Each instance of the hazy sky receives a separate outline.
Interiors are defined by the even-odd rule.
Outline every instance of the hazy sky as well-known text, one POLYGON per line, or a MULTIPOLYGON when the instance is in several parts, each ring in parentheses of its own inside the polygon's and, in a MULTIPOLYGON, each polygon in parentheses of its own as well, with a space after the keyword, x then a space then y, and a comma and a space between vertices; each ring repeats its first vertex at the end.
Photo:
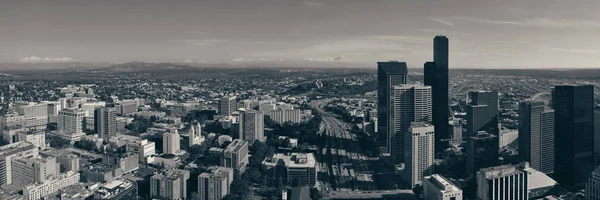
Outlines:
POLYGON ((595 0, 231 0, 0 0, 0 62, 49 60, 56 61, 75 59, 80 61, 109 62, 147 61, 152 62, 181 62, 188 60, 199 62, 246 62, 254 60, 293 61, 311 60, 318 61, 340 60, 363 63, 374 67, 376 61, 397 60, 408 62, 409 67, 421 67, 424 62, 432 59, 432 38, 439 33, 450 37, 450 67, 512 68, 519 67, 600 67, 600 1, 595 0))

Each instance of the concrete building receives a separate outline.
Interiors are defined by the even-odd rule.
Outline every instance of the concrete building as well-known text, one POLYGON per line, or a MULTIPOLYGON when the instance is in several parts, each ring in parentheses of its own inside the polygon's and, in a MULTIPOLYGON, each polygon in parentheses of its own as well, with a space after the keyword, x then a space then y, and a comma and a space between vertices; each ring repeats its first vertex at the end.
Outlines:
POLYGON ((56 130, 48 133, 48 136, 54 136, 59 137, 63 139, 67 140, 72 144, 73 144, 77 141, 80 141, 85 135, 86 134, 82 132, 80 133, 74 133, 70 132, 56 131, 56 130))
POLYGON ((82 180, 86 181, 87 182, 104 182, 111 181, 122 176, 123 172, 121 168, 110 166, 103 163, 97 163, 92 165, 87 168, 82 169, 81 172, 82 180))
POLYGON ((229 116, 233 111, 237 110, 236 96, 225 96, 220 99, 220 100, 218 112, 219 115, 224 116, 229 116))
POLYGON ((480 169, 494 166, 498 165, 499 151, 499 140, 497 136, 483 131, 479 131, 476 135, 469 138, 467 142, 467 165, 466 167, 467 171, 470 175, 474 175, 480 169))
POLYGON ((73 109, 68 109, 59 111, 59 114, 57 126, 58 126, 58 131, 59 131, 70 134, 83 134, 83 129, 85 122, 84 120, 85 116, 85 111, 81 109, 77 108, 73 109))
POLYGON ((259 106, 259 111, 263 112, 265 116, 270 116, 271 112, 271 111, 276 110, 276 104, 274 103, 261 103, 259 106))
POLYGON ((128 143, 127 144, 126 148, 127 152, 130 152, 139 155, 139 161, 144 161, 148 157, 156 154, 155 149, 155 143, 146 139, 139 141, 132 141, 128 143))
POLYGON ((508 165, 499 166, 481 169, 477 173, 477 199, 488 200, 501 200, 505 199, 526 200, 528 199, 528 178, 527 173, 514 166, 508 165))
POLYGON ((30 129, 41 130, 45 129, 48 122, 48 105, 41 103, 26 102, 24 103, 15 103, 16 110, 20 115, 24 115, 26 120, 25 124, 25 128, 30 129))
POLYGON ((220 166, 234 169, 234 172, 241 174, 244 172, 249 161, 248 151, 248 142, 238 139, 232 141, 222 153, 222 157, 220 166))
POLYGON ((215 168, 209 169, 210 173, 203 173, 198 176, 198 194, 201 200, 219 200, 230 193, 230 186, 233 180, 234 176, 233 169, 224 167, 213 167, 215 168))
POLYGON ((105 141, 109 141, 111 137, 116 136, 117 132, 117 122, 116 117, 117 111, 113 108, 99 107, 94 110, 94 128, 99 138, 101 138, 105 141))
POLYGON ((289 122, 295 124, 296 124, 300 123, 302 119, 301 116, 301 111, 298 109, 278 109, 276 110, 272 110, 269 115, 271 119, 273 121, 283 125, 284 123, 289 122))
POLYGON ((378 107, 377 110, 378 126, 379 135, 377 140, 379 143, 380 151, 384 153, 390 154, 392 150, 390 138, 392 138, 393 133, 388 133, 389 127, 392 121, 389 117, 388 111, 392 109, 388 107, 390 104, 390 98, 393 94, 393 87, 399 85, 407 83, 407 64, 404 62, 391 61, 389 62, 378 62, 377 75, 378 86, 377 89, 377 103, 378 107))
POLYGON ((179 149, 180 151, 180 137, 176 128, 169 131, 171 132, 165 132, 162 137, 163 139, 163 154, 175 154, 179 149))
POLYGON ((23 187, 35 183, 43 183, 47 181, 51 176, 57 176, 60 172, 60 166, 56 161, 55 157, 45 157, 40 156, 37 152, 33 153, 23 153, 16 156, 12 158, 12 185, 18 187, 23 187))
POLYGON ((548 174, 553 173, 554 169, 554 111, 550 110, 545 110, 544 102, 535 102, 529 101, 519 103, 519 154, 520 160, 529 162, 532 168, 536 169, 548 174))
POLYGON ((103 157, 102 162, 106 165, 111 167, 112 168, 120 168, 123 174, 131 172, 136 170, 139 169, 139 155, 131 153, 121 154, 117 154, 110 153, 106 154, 103 154, 103 157))
POLYGON ((443 176, 438 174, 433 175, 424 177, 423 180, 423 187, 424 191, 423 192, 425 199, 430 200, 463 200, 463 193, 461 189, 452 183, 443 176))
POLYGON ((270 158, 266 158, 262 163, 263 166, 269 175, 267 176, 272 176, 279 173, 286 175, 283 177, 288 184, 296 183, 301 186, 314 186, 316 183, 316 162, 314 154, 310 153, 306 154, 302 153, 292 153, 291 155, 277 154, 270 158))
POLYGON ((137 101, 133 100, 122 100, 124 101, 116 102, 115 105, 115 109, 118 115, 123 116, 125 116, 137 112, 138 108, 138 106, 137 101))
POLYGON ((595 109, 594 107, 594 152, 600 152, 600 107, 596 107, 595 109))
POLYGON ((12 167, 12 159, 18 155, 27 154, 31 154, 38 151, 36 147, 32 144, 28 142, 17 142, 10 144, 0 146, 0 186, 12 184, 12 176, 13 172, 12 167))
POLYGON ((24 115, 20 115, 20 114, 16 112, 11 112, 13 113, 8 113, 3 116, 0 116, 0 131, 5 132, 3 131, 18 129, 25 128, 26 126, 26 119, 24 115))
POLYGON ((32 144, 36 147, 42 149, 46 148, 45 132, 43 131, 18 131, 17 134, 17 140, 20 141, 24 141, 28 142, 32 144))
POLYGON ((64 188, 78 183, 80 179, 80 174, 76 172, 67 172, 67 173, 54 176, 50 177, 49 179, 44 182, 37 182, 33 184, 26 185, 23 189, 23 199, 28 200, 38 200, 43 198, 41 197, 48 197, 48 195, 52 194, 64 188))
POLYGON ((500 131, 499 140, 499 148, 509 147, 514 149, 518 148, 517 142, 519 137, 519 133, 518 130, 502 130, 500 131))
POLYGON ((175 199, 187 199, 187 181, 190 177, 190 172, 185 170, 174 169, 161 174, 156 174, 152 176, 150 180, 151 189, 150 195, 152 198, 156 197, 160 198, 175 199))
POLYGON ((433 167, 435 152, 435 135, 434 131, 435 129, 433 125, 421 122, 413 122, 405 135, 405 164, 404 179, 411 184, 411 188, 417 185, 421 184, 423 177, 433 174, 433 167))
POLYGON ((585 194, 586 200, 596 200, 600 199, 600 166, 593 171, 588 180, 585 187, 585 194))
POLYGON ((240 112, 239 131, 239 135, 237 139, 242 139, 251 143, 257 140, 263 142, 265 141, 264 134, 264 117, 262 112, 253 110, 249 110, 240 112))
POLYGON ((138 196, 137 186, 136 182, 126 179, 117 179, 119 180, 114 180, 106 183, 99 187, 99 189, 95 191, 93 199, 98 200, 109 200, 132 199, 136 199, 138 196))
POLYGON ((95 101, 91 102, 86 102, 81 104, 81 109, 83 109, 86 113, 85 117, 89 117, 91 118, 95 117, 95 111, 97 108, 104 107, 106 106, 106 102, 102 101, 95 101))
POLYGON ((404 143, 405 136, 412 122, 432 122, 431 86, 411 85, 401 85, 399 86, 394 86, 390 98, 388 107, 391 109, 387 112, 389 114, 388 119, 390 120, 387 133, 390 133, 388 140, 392 149, 391 154, 395 164, 399 164, 404 162, 405 155, 404 152, 405 148, 404 143))

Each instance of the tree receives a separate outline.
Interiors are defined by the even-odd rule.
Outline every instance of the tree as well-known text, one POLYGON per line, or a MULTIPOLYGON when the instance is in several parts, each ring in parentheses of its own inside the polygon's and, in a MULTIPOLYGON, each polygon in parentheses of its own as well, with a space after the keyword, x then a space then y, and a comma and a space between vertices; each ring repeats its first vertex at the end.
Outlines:
POLYGON ((322 198, 322 195, 319 190, 315 187, 314 187, 310 189, 310 198, 314 200, 322 198))
POLYGON ((416 197, 420 199, 420 196, 423 191, 423 186, 419 185, 416 185, 412 190, 416 197))

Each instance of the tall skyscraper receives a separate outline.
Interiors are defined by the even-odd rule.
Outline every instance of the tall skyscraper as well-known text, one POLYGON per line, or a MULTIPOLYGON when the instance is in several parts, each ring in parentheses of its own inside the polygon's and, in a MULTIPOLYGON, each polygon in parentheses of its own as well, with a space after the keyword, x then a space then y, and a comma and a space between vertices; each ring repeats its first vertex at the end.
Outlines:
POLYGON ((236 98, 235 96, 225 96, 221 98, 219 105, 219 115, 225 116, 229 116, 231 113, 237 109, 237 105, 236 98))
POLYGON ((545 110, 545 106, 543 102, 527 101, 519 103, 519 134, 518 138, 519 150, 519 155, 522 161, 529 162, 532 168, 533 168, 547 174, 553 173, 554 169, 554 112, 551 110, 545 110))
POLYGON ((434 127, 433 125, 421 122, 413 122, 408 130, 405 134, 405 145, 406 149, 405 158, 405 170, 404 179, 408 181, 411 185, 411 188, 422 182, 423 177, 433 174, 433 164, 435 152, 435 138, 434 127))
POLYGON ((264 134, 264 117, 261 111, 250 110, 240 111, 239 134, 240 132, 239 138, 247 141, 252 143, 256 140, 265 141, 264 134))
POLYGON ((595 200, 600 199, 600 166, 593 171, 588 180, 585 187, 585 194, 586 200, 595 200))
POLYGON ((595 153, 600 153, 600 107, 596 107, 594 110, 594 149, 595 153))
POLYGON ((555 161, 554 177, 560 184, 572 189, 580 189, 584 188, 585 183, 594 169, 594 158, 593 154, 594 148, 594 117, 593 113, 594 105, 594 86, 590 85, 584 86, 556 86, 554 91, 555 125, 555 161))
POLYGON ((222 155, 220 166, 225 167, 232 168, 236 174, 242 174, 245 170, 248 163, 249 156, 248 155, 248 142, 240 139, 235 139, 223 150, 222 155))
POLYGON ((388 112, 390 108, 388 108, 390 96, 392 95, 392 91, 393 87, 398 85, 407 83, 407 74, 408 72, 406 62, 401 62, 392 61, 388 62, 378 62, 378 72, 377 76, 378 82, 378 107, 377 111, 378 125, 378 141, 381 153, 391 153, 391 143, 390 139, 393 133, 388 133, 388 127, 391 120, 388 119, 388 112))
POLYGON ((179 149, 180 151, 180 136, 178 133, 177 129, 173 129, 169 132, 163 133, 163 153, 166 154, 175 154, 179 149))
POLYGON ((449 70, 449 42, 447 36, 436 36, 434 39, 433 62, 426 62, 424 68, 424 84, 432 87, 433 96, 433 124, 436 129, 436 148, 439 152, 443 150, 445 146, 442 140, 445 139, 450 139, 449 120, 449 99, 448 95, 449 87, 449 80, 448 76, 449 70))
POLYGON ((402 85, 393 87, 392 95, 390 97, 388 117, 390 126, 388 128, 388 133, 390 133, 388 140, 392 149, 391 153, 395 163, 398 164, 403 163, 405 155, 404 150, 405 150, 404 143, 405 135, 411 125, 411 122, 431 122, 431 87, 418 85, 402 85))
POLYGON ((150 197, 158 197, 168 199, 187 199, 187 182, 190 177, 190 172, 186 170, 177 169, 173 169, 168 171, 161 174, 157 174, 153 175, 150 179, 150 197))
POLYGON ((484 131, 480 131, 474 136, 470 137, 467 141, 467 173, 473 175, 480 169, 497 165, 499 156, 499 140, 498 136, 488 133, 484 131))
POLYGON ((477 180, 477 199, 484 200, 506 200, 510 199, 515 200, 528 200, 529 193, 528 189, 529 187, 528 172, 520 169, 528 167, 526 162, 521 164, 522 165, 516 166, 506 165, 487 168, 482 169, 478 171, 476 176, 477 180))
POLYGON ((108 142, 110 138, 116 136, 117 132, 116 112, 114 108, 100 107, 101 108, 96 108, 94 111, 94 126, 99 138, 101 138, 105 141, 108 142))
POLYGON ((491 134, 499 134, 498 126, 499 122, 498 115, 499 115, 498 94, 497 92, 477 91, 479 92, 470 92, 469 96, 471 99, 471 104, 467 106, 467 128, 466 137, 470 137, 475 135, 479 131, 485 131, 491 134))

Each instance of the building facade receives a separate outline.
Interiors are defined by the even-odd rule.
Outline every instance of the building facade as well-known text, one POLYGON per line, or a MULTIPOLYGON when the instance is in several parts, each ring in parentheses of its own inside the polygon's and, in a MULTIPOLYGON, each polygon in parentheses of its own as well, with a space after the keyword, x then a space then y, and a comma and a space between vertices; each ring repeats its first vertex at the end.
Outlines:
POLYGON ((248 163, 248 142, 240 139, 237 139, 232 141, 222 153, 221 166, 234 169, 234 171, 237 175, 237 173, 242 174, 245 170, 248 163))
POLYGON ((233 180, 234 176, 233 169, 224 167, 213 167, 215 168, 209 169, 210 173, 205 172, 198 176, 198 194, 201 200, 219 200, 230 193, 230 186, 233 180))
POLYGON ((59 131, 70 134, 83 134, 83 130, 85 122, 84 120, 85 118, 85 111, 81 109, 77 108, 73 109, 67 109, 59 111, 58 121, 57 125, 58 127, 58 131, 59 131))
POLYGON ((554 169, 554 113, 550 110, 545 110, 545 106, 543 102, 535 102, 529 101, 519 103, 519 156, 522 160, 530 163, 531 167, 547 174, 553 173, 554 169))
POLYGON ((240 133, 238 138, 252 143, 257 140, 264 142, 265 141, 264 134, 264 117, 262 112, 253 110, 247 110, 245 111, 241 111, 240 114, 239 131, 240 133))
POLYGON ((423 177, 433 174, 434 170, 433 167, 435 152, 435 129, 433 125, 421 122, 413 122, 408 130, 405 134, 405 168, 404 179, 411 184, 411 188, 417 185, 421 184, 423 177))
POLYGON ((219 108, 218 113, 219 111, 219 115, 226 116, 230 116, 233 111, 237 110, 236 96, 225 96, 220 99, 219 108))
POLYGON ((491 134, 499 135, 499 130, 498 126, 499 122, 499 101, 498 92, 479 91, 477 92, 470 92, 469 96, 471 99, 471 103, 467 107, 467 129, 466 136, 469 137, 476 135, 478 131, 485 131, 491 134))
POLYGON ((377 138, 381 152, 391 154, 392 150, 390 138, 393 133, 387 133, 389 124, 392 120, 387 118, 389 118, 388 112, 391 108, 388 107, 390 103, 389 102, 393 92, 393 87, 399 85, 407 83, 407 64, 404 62, 389 61, 391 62, 378 62, 377 75, 378 86, 377 91, 378 100, 377 107, 378 128, 379 133, 377 138))
POLYGON ((117 132, 116 110, 114 108, 100 107, 94 110, 94 128, 99 137, 108 142, 110 138, 116 136, 117 132))
POLYGON ((430 200, 463 200, 463 193, 461 189, 452 183, 443 176, 438 174, 433 175, 424 177, 423 180, 423 194, 425 195, 425 199, 430 200))
POLYGON ((467 142, 467 171, 470 175, 474 175, 479 169, 498 165, 499 151, 499 140, 498 136, 481 131, 476 134, 476 135, 469 138, 467 142))
POLYGON ((482 169, 477 172, 477 199, 484 200, 529 200, 529 186, 528 173, 515 166, 508 165, 504 165, 482 169))

